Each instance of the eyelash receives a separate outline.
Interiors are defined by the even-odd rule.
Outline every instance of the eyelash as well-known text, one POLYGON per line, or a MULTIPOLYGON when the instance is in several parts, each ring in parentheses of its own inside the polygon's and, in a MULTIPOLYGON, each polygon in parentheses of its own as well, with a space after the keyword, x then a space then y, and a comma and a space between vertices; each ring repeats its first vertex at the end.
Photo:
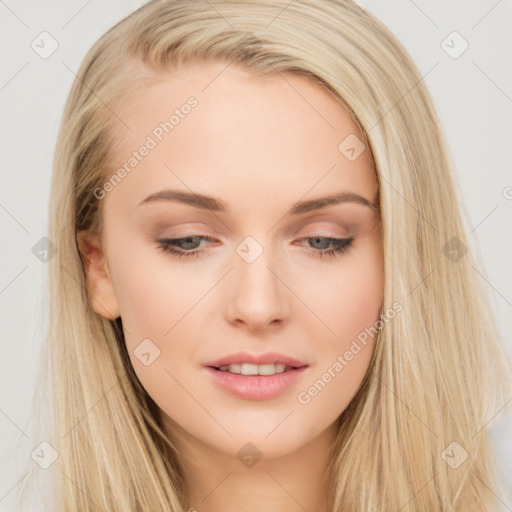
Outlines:
MULTIPOLYGON (((158 243, 158 248, 165 252, 169 253, 180 258, 184 257, 192 258, 196 258, 202 255, 207 250, 203 249, 192 251, 186 251, 178 250, 173 247, 173 244, 187 239, 196 238, 211 242, 215 241, 214 239, 208 236, 193 235, 187 237, 177 238, 159 239, 153 240, 158 243)), ((322 251, 314 250, 311 252, 316 256, 321 258, 328 257, 335 257, 347 252, 352 248, 354 237, 346 238, 347 239, 321 236, 314 236, 301 239, 301 240, 324 239, 336 246, 332 249, 322 251)))

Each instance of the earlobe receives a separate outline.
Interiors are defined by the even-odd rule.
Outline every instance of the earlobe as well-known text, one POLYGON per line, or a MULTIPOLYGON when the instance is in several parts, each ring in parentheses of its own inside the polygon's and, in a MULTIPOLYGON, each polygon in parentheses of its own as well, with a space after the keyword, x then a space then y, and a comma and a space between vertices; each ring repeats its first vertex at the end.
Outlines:
POLYGON ((105 255, 98 236, 85 231, 79 231, 77 234, 77 243, 85 269, 87 286, 92 306, 95 312, 107 319, 114 320, 120 316, 119 306, 112 281, 108 271, 105 255))

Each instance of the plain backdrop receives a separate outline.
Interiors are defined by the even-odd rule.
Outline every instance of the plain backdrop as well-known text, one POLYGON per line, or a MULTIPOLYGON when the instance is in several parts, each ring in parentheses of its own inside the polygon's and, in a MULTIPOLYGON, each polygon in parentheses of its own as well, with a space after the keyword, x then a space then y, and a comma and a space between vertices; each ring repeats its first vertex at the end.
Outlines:
MULTIPOLYGON (((17 487, 24 478, 23 468, 40 439, 32 439, 22 428, 34 418, 29 407, 45 324, 43 293, 43 274, 46 265, 35 256, 33 248, 46 233, 52 157, 64 104, 76 71, 90 46, 113 24, 143 4, 135 0, 65 0, 45 2, 2 0, 0 6, 2 74, 0 79, 1 125, 1 159, 0 218, 2 238, 0 287, 1 335, 0 374, 2 390, 0 397, 1 466, 0 483, 0 510, 16 510, 13 501, 17 487), (33 49, 40 37, 46 37, 48 52, 53 38, 59 46, 45 59, 33 49)), ((453 1, 429 0, 358 0, 360 4, 385 23, 410 52, 432 95, 457 168, 457 179, 472 223, 470 227, 472 242, 481 254, 486 272, 484 279, 508 353, 512 353, 512 154, 510 150, 512 139, 512 3, 508 0, 453 1)), ((500 497, 508 510, 512 510, 512 422, 509 415, 492 428, 493 442, 511 495, 500 497)))

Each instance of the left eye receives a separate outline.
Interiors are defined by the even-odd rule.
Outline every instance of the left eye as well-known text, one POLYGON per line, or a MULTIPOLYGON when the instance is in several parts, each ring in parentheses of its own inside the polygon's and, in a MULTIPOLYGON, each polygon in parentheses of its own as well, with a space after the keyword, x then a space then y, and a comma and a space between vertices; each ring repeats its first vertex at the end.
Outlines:
POLYGON ((346 252, 351 248, 355 237, 345 238, 336 238, 320 236, 315 236, 302 239, 309 241, 310 246, 314 247, 316 243, 319 244, 323 250, 319 251, 313 251, 314 255, 322 258, 326 256, 336 256, 346 252), (325 250, 327 246, 333 246, 331 249, 325 250), (313 246, 311 242, 311 241, 313 241, 313 246))
MULTIPOLYGON (((215 242, 215 239, 208 236, 201 236, 197 235, 180 238, 175 238, 157 239, 158 246, 162 251, 170 253, 179 257, 198 257, 204 253, 207 249, 202 249, 196 250, 201 241, 215 242)), ((348 251, 351 247, 355 237, 345 238, 336 238, 320 236, 314 236, 301 239, 309 241, 310 248, 318 244, 322 247, 317 247, 318 250, 309 251, 316 256, 322 258, 326 256, 335 256, 348 251), (331 250, 326 248, 332 246, 331 250)))

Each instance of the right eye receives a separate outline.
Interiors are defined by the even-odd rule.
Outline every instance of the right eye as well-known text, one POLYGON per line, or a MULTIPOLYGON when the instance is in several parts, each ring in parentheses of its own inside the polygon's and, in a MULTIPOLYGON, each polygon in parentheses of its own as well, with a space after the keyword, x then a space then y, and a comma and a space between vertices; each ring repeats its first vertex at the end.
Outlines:
POLYGON ((195 235, 179 238, 173 238, 157 239, 154 241, 158 243, 158 248, 165 252, 170 253, 179 257, 190 257, 194 258, 198 257, 204 253, 206 249, 195 250, 203 239, 212 243, 216 240, 208 236, 203 236, 195 235))

